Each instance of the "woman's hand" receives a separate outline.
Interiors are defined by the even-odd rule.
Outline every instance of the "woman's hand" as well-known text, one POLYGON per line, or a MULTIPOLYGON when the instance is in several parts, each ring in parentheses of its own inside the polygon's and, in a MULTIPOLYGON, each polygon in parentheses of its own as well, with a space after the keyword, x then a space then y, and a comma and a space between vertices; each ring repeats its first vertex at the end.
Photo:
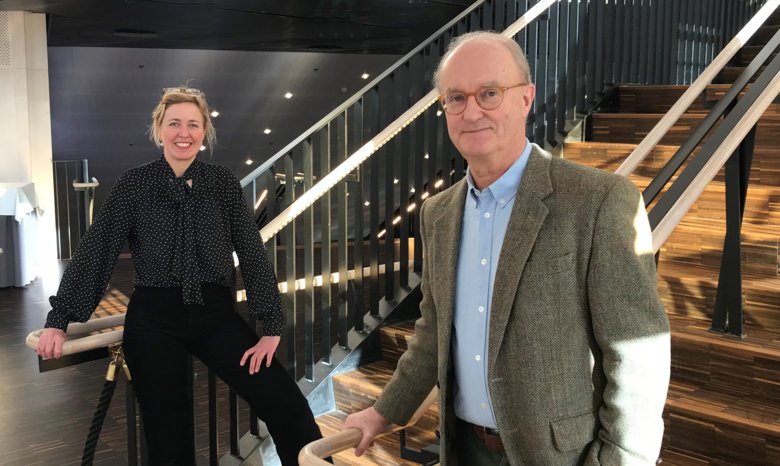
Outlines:
POLYGON ((36 352, 45 359, 58 358, 62 355, 62 349, 66 336, 65 332, 63 330, 54 328, 46 328, 39 338, 38 344, 36 348, 36 352))
POLYGON ((253 374, 259 372, 259 371, 264 359, 267 359, 266 367, 270 367, 272 360, 280 341, 281 336, 263 336, 256 345, 246 351, 241 360, 239 365, 243 367, 248 358, 249 360, 249 374, 253 374))

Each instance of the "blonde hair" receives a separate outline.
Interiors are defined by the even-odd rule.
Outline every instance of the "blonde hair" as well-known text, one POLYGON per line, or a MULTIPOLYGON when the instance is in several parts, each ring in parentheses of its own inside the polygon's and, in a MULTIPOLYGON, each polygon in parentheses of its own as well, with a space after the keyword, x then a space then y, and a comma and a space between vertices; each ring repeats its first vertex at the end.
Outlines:
POLYGON ((158 148, 162 148, 162 138, 160 132, 162 125, 165 112, 169 106, 180 103, 194 103, 198 108, 203 119, 205 139, 207 146, 211 152, 216 141, 216 133, 212 121, 208 105, 203 91, 185 86, 186 87, 170 88, 164 89, 160 100, 152 113, 152 122, 149 132, 150 138, 158 148))
POLYGON ((449 43, 447 50, 438 64, 433 76, 433 84, 438 90, 441 71, 445 64, 457 49, 462 45, 466 43, 475 41, 493 43, 497 43, 504 46, 511 54, 521 74, 526 80, 527 83, 531 83, 531 76, 529 64, 522 48, 516 41, 510 38, 493 31, 474 31, 457 37, 449 43))

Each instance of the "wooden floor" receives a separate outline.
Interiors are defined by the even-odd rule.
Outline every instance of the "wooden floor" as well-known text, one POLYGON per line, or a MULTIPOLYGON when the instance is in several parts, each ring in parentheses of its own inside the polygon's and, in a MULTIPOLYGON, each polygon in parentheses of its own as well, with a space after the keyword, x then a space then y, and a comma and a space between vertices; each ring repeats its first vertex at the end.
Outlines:
MULTIPOLYGON (((43 326, 46 314, 49 310, 48 297, 56 291, 59 274, 54 270, 51 277, 38 279, 24 288, 0 288, 0 465, 69 465, 80 464, 84 443, 103 384, 108 360, 95 361, 43 373, 38 372, 37 355, 24 344, 26 334, 43 326)), ((97 448, 94 465, 127 465, 125 398, 124 377, 120 377, 97 448)), ((97 314, 111 314, 124 311, 122 304, 132 290, 132 273, 129 259, 120 259, 105 301, 99 308, 97 314)), ((207 413, 204 408, 196 412, 196 441, 199 466, 208 464, 208 444, 207 413)), ((218 381, 218 411, 220 415, 219 456, 228 453, 227 415, 228 411, 227 388, 218 381)), ((197 407, 207 407, 207 374, 205 366, 195 361, 195 402, 197 407)), ((240 401, 242 426, 248 426, 248 408, 240 401)))

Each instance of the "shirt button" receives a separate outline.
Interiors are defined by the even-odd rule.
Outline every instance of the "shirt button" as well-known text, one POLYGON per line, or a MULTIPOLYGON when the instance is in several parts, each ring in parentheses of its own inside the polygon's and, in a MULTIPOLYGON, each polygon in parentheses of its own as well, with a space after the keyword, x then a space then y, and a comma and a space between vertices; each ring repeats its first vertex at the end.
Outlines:
POLYGON ((482 404, 480 405, 483 410, 487 409, 487 403, 483 402, 484 403, 480 403, 482 404))
POLYGON ((485 309, 484 306, 480 306, 479 305, 478 310, 480 313, 484 312, 485 309))
POLYGON ((483 266, 487 264, 487 260, 483 258, 480 262, 483 266))
POLYGON ((491 216, 489 212, 485 212, 484 215, 485 218, 490 218, 490 216, 491 216))
POLYGON ((476 355, 475 358, 476 361, 481 361, 481 357, 480 355, 476 355))
POLYGON ((503 205, 506 204, 506 199, 500 199, 499 203, 503 205))

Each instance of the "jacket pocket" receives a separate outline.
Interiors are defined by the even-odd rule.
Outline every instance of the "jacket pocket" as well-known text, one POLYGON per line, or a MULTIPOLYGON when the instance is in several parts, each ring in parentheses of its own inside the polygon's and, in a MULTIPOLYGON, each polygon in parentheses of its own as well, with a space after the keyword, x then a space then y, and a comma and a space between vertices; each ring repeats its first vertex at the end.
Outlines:
POLYGON ((597 410, 593 410, 581 414, 569 417, 556 419, 550 422, 554 444, 557 449, 562 452, 571 451, 583 447, 593 441, 596 435, 597 425, 597 410))

